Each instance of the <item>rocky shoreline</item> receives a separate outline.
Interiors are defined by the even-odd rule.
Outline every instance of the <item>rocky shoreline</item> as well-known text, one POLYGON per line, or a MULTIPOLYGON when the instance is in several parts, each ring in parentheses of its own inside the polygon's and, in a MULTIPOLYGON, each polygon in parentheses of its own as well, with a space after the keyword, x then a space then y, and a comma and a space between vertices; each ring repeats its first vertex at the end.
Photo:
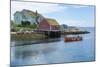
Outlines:
POLYGON ((71 31, 72 32, 61 32, 62 35, 67 35, 74 34, 72 35, 77 34, 87 34, 91 32, 85 31, 79 31, 75 32, 71 31))
MULTIPOLYGON (((30 41, 35 40, 39 40, 43 39, 41 40, 46 39, 49 37, 44 34, 40 33, 34 33, 36 32, 33 33, 19 33, 21 34, 17 33, 11 33, 11 41, 15 41, 13 40, 18 41, 26 41, 24 40, 28 41, 26 40, 30 41)), ((91 32, 86 31, 82 31, 72 32, 74 31, 70 32, 72 31, 68 32, 69 31, 65 32, 61 32, 61 35, 70 35, 83 34, 87 34, 91 32)))
POLYGON ((18 41, 22 41, 20 40, 25 41, 37 40, 46 39, 47 37, 47 36, 43 34, 37 33, 27 33, 29 34, 25 33, 24 34, 20 33, 22 34, 11 34, 11 41, 15 41, 13 40, 18 41))

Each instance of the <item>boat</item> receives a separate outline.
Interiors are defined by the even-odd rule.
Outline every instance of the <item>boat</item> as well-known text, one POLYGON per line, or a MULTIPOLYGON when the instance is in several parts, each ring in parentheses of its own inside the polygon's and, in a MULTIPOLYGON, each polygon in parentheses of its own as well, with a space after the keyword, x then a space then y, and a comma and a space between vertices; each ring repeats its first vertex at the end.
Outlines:
POLYGON ((82 41, 83 40, 82 36, 79 36, 75 37, 64 37, 64 42, 69 42, 78 41, 82 41))

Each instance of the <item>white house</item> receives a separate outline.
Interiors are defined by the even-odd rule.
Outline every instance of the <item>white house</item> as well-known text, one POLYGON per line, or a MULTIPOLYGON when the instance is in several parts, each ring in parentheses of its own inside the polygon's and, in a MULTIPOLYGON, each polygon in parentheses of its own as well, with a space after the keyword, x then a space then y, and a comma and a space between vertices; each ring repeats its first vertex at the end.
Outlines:
POLYGON ((44 18, 43 16, 37 13, 37 11, 35 12, 29 10, 23 9, 23 10, 19 12, 20 11, 16 11, 14 14, 14 20, 16 23, 17 24, 21 24, 23 22, 27 21, 31 23, 32 24, 36 23, 34 24, 36 24, 42 21, 44 18))

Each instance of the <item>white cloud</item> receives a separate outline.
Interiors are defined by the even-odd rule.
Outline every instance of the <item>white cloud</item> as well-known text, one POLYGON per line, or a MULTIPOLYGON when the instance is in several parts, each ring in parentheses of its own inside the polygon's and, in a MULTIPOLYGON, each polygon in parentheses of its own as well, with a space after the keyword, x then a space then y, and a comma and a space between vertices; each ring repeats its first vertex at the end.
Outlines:
POLYGON ((49 13, 60 12, 66 9, 66 7, 62 6, 58 6, 60 5, 56 4, 42 3, 26 2, 20 2, 12 1, 11 4, 11 15, 13 18, 13 14, 17 11, 22 11, 20 10, 26 9, 34 11, 38 10, 39 12, 40 13, 45 14, 49 13))

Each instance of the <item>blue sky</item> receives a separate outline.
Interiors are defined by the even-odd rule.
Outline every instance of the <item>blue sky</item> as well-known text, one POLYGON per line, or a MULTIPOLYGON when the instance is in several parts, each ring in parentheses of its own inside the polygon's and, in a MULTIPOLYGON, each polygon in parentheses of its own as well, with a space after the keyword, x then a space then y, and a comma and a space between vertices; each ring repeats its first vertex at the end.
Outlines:
POLYGON ((40 13, 45 17, 49 18, 53 18, 57 20, 59 23, 60 24, 66 24, 70 26, 86 27, 94 27, 95 21, 94 23, 95 19, 95 7, 93 6, 79 5, 74 5, 60 4, 41 3, 29 2, 24 2, 12 1, 11 4, 11 18, 13 21, 13 15, 16 11, 20 11, 24 9, 27 9, 32 11, 36 11, 36 10, 40 13))

